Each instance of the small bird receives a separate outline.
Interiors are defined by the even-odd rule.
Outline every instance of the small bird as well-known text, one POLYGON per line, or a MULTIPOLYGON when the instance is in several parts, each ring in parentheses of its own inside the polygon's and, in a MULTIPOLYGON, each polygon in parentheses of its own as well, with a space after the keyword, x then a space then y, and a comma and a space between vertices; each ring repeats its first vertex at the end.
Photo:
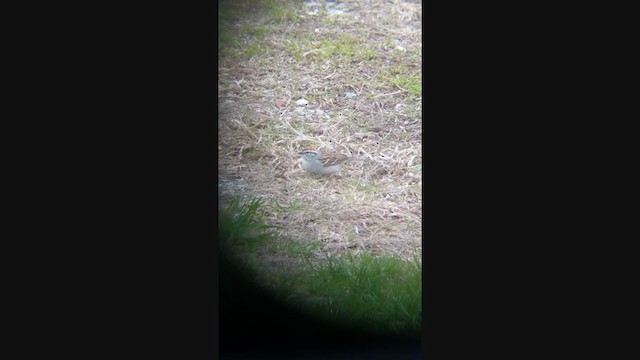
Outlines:
POLYGON ((305 170, 310 173, 323 175, 336 173, 341 170, 342 164, 350 159, 350 158, 340 154, 324 156, 317 150, 313 149, 305 149, 298 153, 302 156, 302 165, 305 170))

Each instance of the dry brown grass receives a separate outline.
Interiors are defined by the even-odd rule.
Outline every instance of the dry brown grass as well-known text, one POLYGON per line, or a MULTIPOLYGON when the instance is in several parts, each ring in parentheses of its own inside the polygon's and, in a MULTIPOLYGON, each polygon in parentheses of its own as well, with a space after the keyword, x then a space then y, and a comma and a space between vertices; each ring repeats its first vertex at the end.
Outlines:
POLYGON ((399 1, 343 1, 339 3, 297 2, 295 20, 254 14, 220 26, 231 26, 236 33, 231 44, 219 57, 218 95, 219 99, 219 193, 222 200, 234 195, 256 195, 265 199, 269 223, 285 227, 278 233, 279 238, 302 242, 317 241, 323 245, 317 251, 318 257, 345 252, 367 251, 373 254, 395 255, 404 259, 412 258, 414 247, 421 253, 422 161, 421 136, 422 129, 420 84, 415 81, 421 79, 421 3, 399 1), (349 154, 355 158, 338 175, 322 177, 311 176, 302 170, 297 152, 306 146, 349 154), (295 101, 302 98, 309 99, 309 106, 296 108, 295 101), (274 105, 278 101, 286 102, 286 108, 280 109, 274 105), (239 29, 249 30, 246 37, 239 29), (344 96, 346 91, 357 96, 344 96))

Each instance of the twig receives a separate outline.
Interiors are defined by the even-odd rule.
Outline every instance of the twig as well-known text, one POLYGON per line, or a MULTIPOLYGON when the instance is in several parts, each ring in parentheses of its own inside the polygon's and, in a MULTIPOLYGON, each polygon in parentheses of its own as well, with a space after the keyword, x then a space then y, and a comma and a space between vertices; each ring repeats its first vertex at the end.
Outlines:
POLYGON ((375 96, 375 98, 377 98, 385 96, 389 96, 404 92, 406 92, 406 90, 402 89, 400 90, 402 91, 392 92, 394 93, 383 94, 375 96))
POLYGON ((405 92, 409 92, 408 91, 399 86, 400 85, 395 84, 396 87, 405 92))
POLYGON ((326 48, 321 48, 317 49, 313 49, 308 51, 304 53, 303 53, 302 57, 305 57, 310 54, 317 52, 323 52, 328 49, 326 48))
POLYGON ((330 78, 334 76, 336 74, 337 70, 333 70, 335 71, 330 75, 323 78, 320 80, 325 80, 330 78))

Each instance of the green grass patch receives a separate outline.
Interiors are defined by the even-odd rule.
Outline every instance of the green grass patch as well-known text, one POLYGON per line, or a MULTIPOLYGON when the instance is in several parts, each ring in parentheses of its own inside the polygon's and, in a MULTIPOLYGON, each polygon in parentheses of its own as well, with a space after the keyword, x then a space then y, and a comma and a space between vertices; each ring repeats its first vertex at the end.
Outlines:
POLYGON ((401 66, 395 66, 381 72, 379 77, 391 85, 395 85, 407 91, 409 94, 419 96, 422 94, 422 73, 418 70, 410 70, 409 68, 401 66))
POLYGON ((218 51, 223 57, 240 58, 252 58, 266 53, 268 48, 262 44, 264 39, 272 31, 269 24, 296 21, 298 16, 299 1, 279 1, 273 0, 253 1, 239 0, 237 1, 219 1, 218 30, 218 51))
POLYGON ((253 43, 244 49, 244 56, 249 59, 255 57, 255 56, 264 54, 267 52, 267 48, 264 46, 258 43, 253 43))
POLYGON ((289 53, 299 60, 306 59, 310 61, 322 62, 330 58, 343 65, 347 65, 351 62, 369 60, 374 59, 376 54, 375 49, 367 47, 366 43, 362 40, 348 35, 342 35, 333 39, 325 39, 319 44, 312 42, 310 38, 303 38, 292 41, 286 46, 289 53))
POLYGON ((218 17, 219 21, 231 22, 243 19, 250 18, 264 23, 268 22, 295 21, 299 19, 298 11, 301 5, 301 1, 287 0, 263 0, 259 1, 253 0, 234 0, 230 1, 218 1, 218 17))
POLYGON ((265 215, 259 208, 263 205, 263 201, 259 198, 242 199, 239 197, 234 197, 225 208, 219 208, 218 215, 219 236, 222 246, 228 250, 240 253, 245 252, 251 252, 255 250, 266 241, 273 240, 272 231, 277 227, 266 225, 264 221, 265 215))
MULTIPOLYGON (((405 51, 394 51, 390 54, 393 59, 398 62, 407 64, 416 63, 421 63, 421 59, 422 55, 420 49, 412 49, 405 51)), ((395 45, 391 46, 395 48, 395 45)))
POLYGON ((256 40, 260 40, 264 39, 269 32, 268 26, 262 26, 256 25, 252 23, 242 23, 238 29, 238 33, 256 40))
POLYGON ((269 13, 269 17, 277 21, 287 21, 291 22, 299 20, 298 9, 302 1, 294 1, 272 0, 268 0, 264 1, 269 13))
POLYGON ((270 206, 274 211, 282 213, 294 212, 303 210, 306 206, 300 201, 294 200, 290 200, 287 202, 282 203, 275 201, 272 206, 271 204, 270 206))
POLYGON ((419 73, 417 74, 413 74, 409 76, 403 76, 405 75, 398 76, 392 79, 391 82, 392 83, 407 91, 413 95, 422 95, 422 77, 419 73))
POLYGON ((287 256, 292 257, 300 257, 304 258, 308 260, 311 252, 315 251, 321 247, 321 243, 316 241, 312 242, 304 241, 284 241, 286 242, 281 242, 277 249, 283 251, 287 256))
POLYGON ((336 39, 328 39, 323 41, 320 48, 328 49, 324 53, 324 59, 331 57, 336 57, 346 61, 367 60, 372 59, 375 55, 375 50, 367 47, 366 46, 363 40, 346 35, 342 35, 336 39))
POLYGON ((259 209, 265 205, 259 198, 241 199, 234 197, 227 206, 219 211, 219 235, 224 249, 233 251, 234 262, 260 284, 271 291, 283 301, 308 313, 356 331, 417 336, 421 332, 422 265, 417 252, 412 262, 390 257, 374 257, 370 255, 333 257, 326 259, 315 259, 312 254, 322 246, 322 242, 294 241, 279 241, 271 235, 272 226, 265 225, 264 213, 259 209), (305 260, 285 269, 273 269, 249 255, 267 240, 270 247, 285 253, 289 258, 305 260))
POLYGON ((285 46, 285 51, 290 55, 296 59, 299 60, 303 59, 303 55, 310 50, 318 49, 319 47, 318 43, 314 41, 312 37, 303 35, 299 35, 294 39, 287 39, 285 46))
POLYGON ((286 296, 292 304, 296 304, 299 308, 329 320, 369 332, 382 333, 416 334, 420 332, 422 316, 421 307, 422 290, 421 263, 417 257, 412 263, 390 257, 376 258, 366 254, 361 256, 348 256, 333 259, 312 269, 303 270, 294 275, 283 278, 277 286, 283 290, 282 295, 286 296))

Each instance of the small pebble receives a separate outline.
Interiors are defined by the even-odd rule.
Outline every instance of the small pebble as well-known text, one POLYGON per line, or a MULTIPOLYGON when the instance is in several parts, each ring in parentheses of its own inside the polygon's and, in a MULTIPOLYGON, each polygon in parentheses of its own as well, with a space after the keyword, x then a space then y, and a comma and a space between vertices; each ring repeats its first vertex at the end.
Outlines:
POLYGON ((296 101, 296 105, 299 106, 304 106, 308 105, 308 101, 305 99, 300 99, 296 101))

